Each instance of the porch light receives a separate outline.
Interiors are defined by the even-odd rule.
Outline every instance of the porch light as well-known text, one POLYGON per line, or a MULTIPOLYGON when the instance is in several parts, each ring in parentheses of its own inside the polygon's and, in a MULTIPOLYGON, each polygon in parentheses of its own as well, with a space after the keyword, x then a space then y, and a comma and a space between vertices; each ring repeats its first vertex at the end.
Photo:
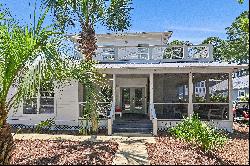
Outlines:
POLYGON ((106 74, 102 74, 103 77, 106 77, 106 74))

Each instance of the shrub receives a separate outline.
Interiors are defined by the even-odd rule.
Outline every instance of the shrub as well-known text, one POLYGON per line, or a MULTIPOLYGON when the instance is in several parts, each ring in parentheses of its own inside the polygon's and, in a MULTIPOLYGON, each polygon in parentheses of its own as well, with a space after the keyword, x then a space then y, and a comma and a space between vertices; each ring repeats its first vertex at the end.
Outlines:
POLYGON ((188 117, 176 126, 172 128, 170 128, 170 134, 174 136, 183 140, 185 140, 194 144, 196 144, 206 151, 206 152, 216 148, 219 147, 223 146, 226 141, 227 141, 227 137, 221 133, 217 131, 206 123, 201 121, 198 117, 198 115, 193 115, 192 117, 188 117))
POLYGON ((44 130, 49 130, 54 124, 55 126, 55 120, 54 122, 55 118, 51 118, 49 119, 48 119, 44 121, 41 121, 35 128, 37 133, 38 132, 39 133, 43 131, 44 130))

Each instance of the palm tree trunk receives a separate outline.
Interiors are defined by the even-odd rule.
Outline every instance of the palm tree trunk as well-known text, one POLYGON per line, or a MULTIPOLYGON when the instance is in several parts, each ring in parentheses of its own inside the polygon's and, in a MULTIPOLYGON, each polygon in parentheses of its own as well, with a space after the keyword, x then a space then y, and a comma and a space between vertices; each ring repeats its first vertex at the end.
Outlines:
POLYGON ((9 165, 10 163, 11 158, 12 154, 12 152, 14 149, 14 142, 13 137, 11 133, 10 127, 9 125, 5 125, 1 128, 0 129, 0 165, 9 165))
POLYGON ((97 40, 95 35, 95 31, 93 25, 89 24, 85 23, 87 24, 82 24, 82 32, 80 34, 80 39, 78 40, 79 46, 79 50, 85 57, 85 59, 87 62, 92 61, 92 57, 93 57, 95 50, 96 52, 97 46, 96 44, 97 40))
POLYGON ((14 150, 14 146, 13 135, 12 137, 10 126, 6 123, 7 113, 3 106, 0 105, 0 165, 9 165, 12 154, 13 148, 14 150))
MULTIPOLYGON (((78 40, 79 46, 79 50, 85 57, 85 61, 87 62, 91 62, 94 54, 97 48, 96 42, 97 42, 95 31, 93 25, 88 22, 84 23, 82 23, 82 31, 80 34, 80 39, 78 40)), ((98 126, 97 113, 96 107, 91 106, 90 108, 92 108, 90 115, 92 127, 91 132, 91 139, 92 137, 94 141, 95 140, 97 135, 98 130, 98 126)), ((94 85, 90 85, 91 87, 94 85)), ((89 94, 90 96, 93 94, 89 94)), ((94 100, 93 97, 92 100, 94 100)), ((93 84, 92 82, 91 84, 93 84)), ((96 102, 95 100, 94 102, 96 102)))

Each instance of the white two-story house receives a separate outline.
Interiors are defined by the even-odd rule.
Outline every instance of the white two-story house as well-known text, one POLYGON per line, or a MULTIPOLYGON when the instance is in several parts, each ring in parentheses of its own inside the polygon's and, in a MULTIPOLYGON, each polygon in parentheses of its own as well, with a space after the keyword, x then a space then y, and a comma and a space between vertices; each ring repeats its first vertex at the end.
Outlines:
MULTIPOLYGON (((216 127, 232 131, 233 121, 232 102, 232 73, 242 69, 247 69, 249 65, 243 65, 213 62, 213 49, 211 45, 194 45, 190 46, 182 45, 167 45, 168 41, 173 32, 160 32, 146 33, 102 34, 97 34, 97 42, 98 48, 95 54, 94 59, 98 61, 96 68, 108 78, 111 89, 110 100, 106 110, 107 115, 100 120, 100 128, 106 128, 110 136, 114 131, 116 120, 128 117, 141 117, 138 119, 147 119, 146 123, 151 123, 154 136, 159 131, 165 130, 169 127, 173 126, 180 122, 184 117, 189 116, 195 113, 199 115, 201 119, 208 122, 216 127), (220 92, 212 89, 216 82, 226 81, 224 94, 225 98, 216 100, 212 96, 220 95, 220 92), (118 107, 121 111, 122 116, 116 113, 118 107), (203 95, 197 95, 198 92, 203 95)), ((33 126, 49 118, 55 118, 56 129, 64 128, 69 129, 76 129, 83 120, 81 117, 81 111, 84 106, 84 87, 76 81, 72 80, 71 85, 64 87, 62 90, 52 86, 50 91, 41 91, 40 96, 35 98, 27 104, 23 103, 15 113, 11 112, 8 119, 8 123, 18 126, 33 126)), ((78 36, 71 36, 71 40, 75 42, 78 36)), ((83 57, 76 50, 74 56, 83 57)), ((136 125, 136 123, 131 123, 131 125, 136 125)))

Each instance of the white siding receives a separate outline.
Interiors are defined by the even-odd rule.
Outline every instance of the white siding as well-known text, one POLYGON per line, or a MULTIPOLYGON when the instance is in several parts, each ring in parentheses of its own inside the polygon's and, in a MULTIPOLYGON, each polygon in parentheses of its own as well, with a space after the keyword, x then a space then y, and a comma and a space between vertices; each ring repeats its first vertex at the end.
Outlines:
POLYGON ((59 125, 68 125, 77 126, 78 124, 79 112, 78 93, 78 82, 76 81, 71 81, 70 83, 62 87, 60 87, 55 90, 56 106, 57 107, 56 114, 56 124, 59 125))

